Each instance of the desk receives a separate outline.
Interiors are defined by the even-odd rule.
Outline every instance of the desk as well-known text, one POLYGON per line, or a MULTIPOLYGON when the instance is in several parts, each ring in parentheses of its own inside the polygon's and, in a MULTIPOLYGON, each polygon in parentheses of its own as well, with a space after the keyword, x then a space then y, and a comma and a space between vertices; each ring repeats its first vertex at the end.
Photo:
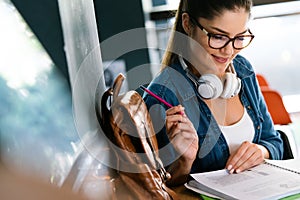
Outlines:
POLYGON ((171 187, 172 190, 176 192, 179 198, 179 199, 184 200, 197 200, 202 199, 200 195, 201 194, 199 194, 188 189, 183 185, 175 187, 171 187))

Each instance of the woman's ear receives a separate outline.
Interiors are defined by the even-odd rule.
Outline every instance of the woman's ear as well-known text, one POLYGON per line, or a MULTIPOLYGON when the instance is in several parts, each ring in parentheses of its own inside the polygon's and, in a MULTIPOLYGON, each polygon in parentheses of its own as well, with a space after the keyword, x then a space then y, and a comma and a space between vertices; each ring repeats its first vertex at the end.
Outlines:
POLYGON ((189 13, 183 13, 182 16, 182 26, 184 30, 187 34, 188 35, 190 36, 191 34, 191 29, 190 18, 188 14, 189 13))

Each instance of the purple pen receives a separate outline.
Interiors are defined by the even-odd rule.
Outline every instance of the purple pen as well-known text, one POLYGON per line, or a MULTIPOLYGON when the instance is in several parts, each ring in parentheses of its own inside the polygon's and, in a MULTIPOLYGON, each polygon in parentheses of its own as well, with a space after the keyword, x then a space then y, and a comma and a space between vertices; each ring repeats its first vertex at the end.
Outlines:
MULTIPOLYGON (((143 86, 142 85, 139 87, 150 95, 158 100, 170 108, 174 106, 172 105, 171 104, 167 102, 163 99, 149 90, 143 86)), ((182 115, 185 113, 181 112, 179 113, 182 115)))

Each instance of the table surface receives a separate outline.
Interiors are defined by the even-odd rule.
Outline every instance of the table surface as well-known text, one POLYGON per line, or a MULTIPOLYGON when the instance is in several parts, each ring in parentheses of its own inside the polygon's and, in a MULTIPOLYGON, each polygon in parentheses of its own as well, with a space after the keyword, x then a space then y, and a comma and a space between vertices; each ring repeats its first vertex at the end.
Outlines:
POLYGON ((201 194, 199 194, 188 189, 183 185, 179 186, 170 188, 173 189, 177 194, 179 198, 179 199, 188 200, 197 200, 202 199, 200 195, 201 194))

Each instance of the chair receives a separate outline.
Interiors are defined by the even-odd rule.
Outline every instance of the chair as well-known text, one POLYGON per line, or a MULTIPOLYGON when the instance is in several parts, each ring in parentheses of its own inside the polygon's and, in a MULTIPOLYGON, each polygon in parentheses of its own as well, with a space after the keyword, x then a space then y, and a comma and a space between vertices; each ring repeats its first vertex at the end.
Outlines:
POLYGON ((283 147, 284 149, 283 156, 282 160, 290 159, 294 159, 294 157, 292 149, 290 144, 289 139, 285 132, 284 132, 281 130, 277 130, 277 132, 279 132, 283 141, 283 147))
POLYGON ((269 85, 269 84, 265 77, 261 74, 256 74, 256 77, 258 81, 260 87, 267 87, 268 89, 269 85))
POLYGON ((263 87, 261 90, 267 105, 268 110, 270 113, 274 124, 282 125, 286 125, 291 123, 292 121, 289 114, 286 109, 283 102, 281 95, 275 90, 271 90, 273 89, 263 87))

